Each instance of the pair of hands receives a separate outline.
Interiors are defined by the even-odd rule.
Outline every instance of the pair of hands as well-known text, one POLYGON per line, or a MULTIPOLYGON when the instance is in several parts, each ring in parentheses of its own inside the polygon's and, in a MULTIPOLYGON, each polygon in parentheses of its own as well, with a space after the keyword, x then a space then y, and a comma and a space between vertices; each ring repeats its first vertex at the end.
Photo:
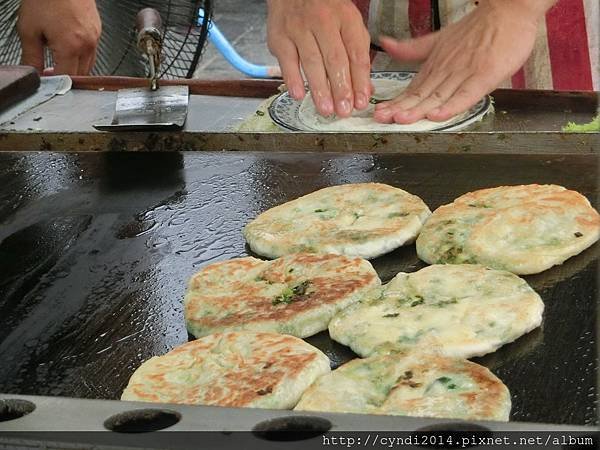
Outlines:
MULTIPOLYGON (((435 121, 443 121, 468 109, 521 67, 531 53, 535 40, 539 21, 556 0, 481 0, 477 8, 461 20, 438 31, 416 39, 400 41, 387 37, 380 38, 381 47, 393 58, 402 61, 419 61, 423 63, 419 72, 404 92, 395 99, 377 104, 373 118, 379 122, 407 124, 425 118, 435 121)), ((290 95, 296 99, 304 98, 304 83, 301 71, 306 77, 317 109, 321 115, 335 114, 339 117, 348 117, 354 108, 361 110, 366 108, 371 95, 369 50, 370 38, 359 12, 350 0, 269 0, 268 41, 270 50, 278 59, 290 95)))
POLYGON ((36 68, 41 74, 44 70, 44 47, 47 46, 52 52, 54 63, 53 74, 86 75, 90 72, 95 62, 96 49, 101 32, 101 21, 96 6, 95 0, 22 0, 19 12, 17 27, 22 46, 22 63, 36 68))
MULTIPOLYGON (((436 121, 443 121, 469 108, 522 66, 533 48, 539 21, 556 0, 481 0, 475 11, 440 31, 415 39, 403 41, 382 37, 379 43, 392 58, 404 61, 422 61, 421 70, 401 96, 390 101, 379 103, 375 110, 375 120, 384 123, 411 123, 424 118, 436 121)), ((290 95, 299 100, 305 95, 302 70, 309 84, 318 111, 323 115, 335 114, 347 118, 354 109, 366 109, 372 93, 369 52, 370 38, 359 12, 350 0, 268 0, 268 42, 270 50, 278 58, 290 95)), ((44 69, 43 46, 48 46, 53 53, 55 74, 85 75, 89 73, 95 62, 96 47, 101 33, 101 22, 94 0, 22 0, 17 24, 23 50, 22 63, 36 67, 41 73, 44 69)))

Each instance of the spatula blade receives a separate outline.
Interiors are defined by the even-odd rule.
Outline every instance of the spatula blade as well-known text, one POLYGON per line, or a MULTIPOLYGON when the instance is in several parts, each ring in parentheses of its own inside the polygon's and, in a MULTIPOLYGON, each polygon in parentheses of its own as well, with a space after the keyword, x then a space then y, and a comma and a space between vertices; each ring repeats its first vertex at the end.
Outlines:
POLYGON ((145 88, 122 89, 118 90, 114 116, 111 124, 95 124, 94 129, 112 131, 117 129, 122 130, 169 129, 179 129, 183 127, 187 116, 189 97, 189 86, 164 86, 155 91, 145 88))

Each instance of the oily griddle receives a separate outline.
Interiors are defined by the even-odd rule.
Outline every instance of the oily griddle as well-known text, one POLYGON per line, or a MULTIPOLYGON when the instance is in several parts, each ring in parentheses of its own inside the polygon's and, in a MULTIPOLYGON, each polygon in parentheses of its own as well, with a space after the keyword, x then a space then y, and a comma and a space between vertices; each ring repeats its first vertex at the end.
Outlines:
MULTIPOLYGON (((118 399, 131 374, 145 359, 162 354, 189 339, 183 320, 182 300, 189 277, 204 264, 250 254, 240 232, 244 224, 266 209, 318 189, 339 183, 375 181, 395 185, 421 197, 433 209, 468 191, 507 184, 556 183, 583 193, 597 206, 598 190, 598 157, 593 155, 557 155, 553 156, 437 154, 421 155, 363 155, 243 153, 0 153, 0 219, 0 393, 118 399)), ((598 264, 599 244, 543 274, 525 277, 541 296, 546 306, 542 327, 487 356, 474 360, 489 367, 510 388, 513 404, 511 420, 571 424, 596 424, 598 264)), ((425 266, 417 257, 413 244, 371 261, 385 283, 400 271, 415 271, 425 266)), ((327 353, 334 367, 356 356, 347 348, 331 341, 326 332, 306 339, 327 353)))

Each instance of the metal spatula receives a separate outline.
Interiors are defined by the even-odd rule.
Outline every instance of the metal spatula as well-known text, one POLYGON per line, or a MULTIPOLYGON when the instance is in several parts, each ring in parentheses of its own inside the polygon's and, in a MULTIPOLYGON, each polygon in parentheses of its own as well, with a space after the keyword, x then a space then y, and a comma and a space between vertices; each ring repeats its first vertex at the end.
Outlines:
POLYGON ((110 131, 119 130, 170 129, 178 129, 183 127, 187 116, 189 97, 189 88, 185 86, 166 86, 160 87, 158 81, 163 36, 161 15, 155 9, 145 8, 138 13, 136 19, 137 39, 138 49, 148 58, 150 70, 147 88, 122 89, 117 92, 117 97, 114 116, 111 124, 94 124, 95 129, 110 131))

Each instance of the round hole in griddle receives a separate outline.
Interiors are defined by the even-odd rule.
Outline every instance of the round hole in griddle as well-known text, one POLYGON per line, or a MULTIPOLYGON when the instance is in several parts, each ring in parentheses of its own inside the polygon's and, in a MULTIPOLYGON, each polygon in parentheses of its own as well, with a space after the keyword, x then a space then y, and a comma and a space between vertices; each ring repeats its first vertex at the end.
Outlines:
POLYGON ((271 441, 297 441, 309 439, 319 436, 330 430, 332 426, 331 422, 323 418, 312 416, 286 416, 267 420, 259 423, 252 429, 252 433, 258 438, 271 441))
POLYGON ((142 433, 158 431, 173 426, 181 420, 181 415, 177 412, 169 410, 159 409, 138 409, 124 412, 111 416, 104 423, 104 427, 111 431, 121 433, 142 433))
POLYGON ((455 422, 451 423, 443 423, 426 426, 415 431, 412 436, 417 438, 417 447, 424 448, 438 449, 443 448, 472 448, 479 447, 481 443, 480 439, 484 439, 484 442, 493 437, 492 431, 486 427, 465 422, 455 422))
POLYGON ((0 399, 0 422, 11 421, 25 416, 29 414, 34 411, 36 407, 34 403, 26 400, 16 399, 0 399))

